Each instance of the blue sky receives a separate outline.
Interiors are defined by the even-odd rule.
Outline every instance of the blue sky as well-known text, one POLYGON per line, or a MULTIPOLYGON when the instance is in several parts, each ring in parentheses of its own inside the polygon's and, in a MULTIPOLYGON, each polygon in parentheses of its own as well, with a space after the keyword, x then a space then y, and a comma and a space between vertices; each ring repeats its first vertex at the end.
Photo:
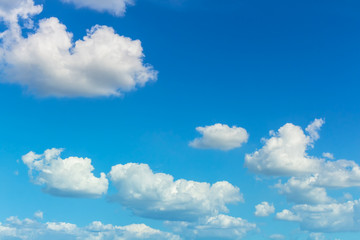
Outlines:
POLYGON ((360 133, 359 86, 360 64, 359 3, 355 1, 275 1, 149 0, 139 1, 109 0, 99 2, 87 0, 5 0, 0 3, 1 32, 0 51, 0 107, 0 239, 301 239, 358 239, 360 228, 360 165, 359 139, 360 133))

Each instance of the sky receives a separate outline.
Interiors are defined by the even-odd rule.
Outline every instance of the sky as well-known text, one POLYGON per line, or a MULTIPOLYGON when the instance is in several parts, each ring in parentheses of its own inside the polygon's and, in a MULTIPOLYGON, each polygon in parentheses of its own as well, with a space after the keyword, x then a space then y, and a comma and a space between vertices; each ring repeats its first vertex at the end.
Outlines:
POLYGON ((0 239, 9 240, 68 239, 81 240, 134 239, 201 240, 232 239, 357 240, 360 233, 360 106, 359 84, 360 72, 360 2, 353 0, 336 1, 236 0, 19 0, 0 0, 0 239))

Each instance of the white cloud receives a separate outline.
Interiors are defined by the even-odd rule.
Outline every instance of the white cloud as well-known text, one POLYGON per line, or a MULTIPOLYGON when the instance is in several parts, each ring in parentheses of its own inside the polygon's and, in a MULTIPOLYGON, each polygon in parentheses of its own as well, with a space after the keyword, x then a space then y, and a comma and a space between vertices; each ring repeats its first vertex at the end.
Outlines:
POLYGON ((53 231, 66 233, 68 234, 72 234, 76 232, 77 230, 77 226, 75 224, 60 222, 48 222, 46 223, 47 229, 48 229, 53 231))
POLYGON ((35 6, 34 1, 32 0, 5 0, 0 1, 0 19, 8 23, 17 23, 19 17, 26 20, 30 18, 31 16, 39 14, 42 10, 42 6, 38 5, 35 6))
POLYGON ((179 236, 152 228, 144 224, 133 224, 125 226, 116 226, 109 224, 104 224, 98 221, 93 222, 85 227, 79 227, 75 224, 62 222, 46 222, 44 223, 30 219, 21 220, 16 217, 9 217, 4 224, 0 223, 0 239, 40 240, 54 239, 63 240, 81 240, 85 239, 90 240, 124 240, 147 239, 172 240, 181 240, 179 236))
POLYGON ((230 127, 228 125, 219 123, 209 126, 201 127, 197 127, 196 130, 203 135, 201 138, 197 138, 190 142, 189 144, 191 147, 205 149, 219 149, 224 151, 229 150, 236 148, 241 147, 242 144, 247 142, 249 136, 247 132, 244 128, 234 126, 230 127))
POLYGON ((321 233, 310 233, 309 236, 309 240, 325 240, 325 236, 321 233))
POLYGON ((98 197, 107 192, 108 186, 108 181, 105 174, 101 173, 99 178, 95 177, 92 172, 94 168, 91 164, 91 160, 87 158, 71 157, 63 159, 60 156, 62 149, 57 149, 53 148, 45 151, 44 154, 35 154, 34 152, 30 152, 22 157, 23 162, 29 167, 29 176, 31 177, 35 184, 44 185, 44 192, 55 195, 67 197, 98 197))
POLYGON ((355 200, 353 201, 348 201, 344 203, 340 203, 320 204, 315 206, 304 204, 300 205, 296 205, 292 207, 292 211, 288 210, 284 210, 277 214, 277 219, 289 221, 298 221, 302 230, 306 230, 314 232, 330 232, 353 231, 360 231, 360 200, 355 200))
POLYGON ((273 234, 269 236, 270 239, 281 240, 281 239, 285 239, 285 236, 281 234, 273 234))
POLYGON ((332 159, 334 159, 334 155, 332 153, 325 152, 321 155, 325 158, 332 159))
POLYGON ((127 4, 128 5, 132 5, 134 4, 134 0, 100 0, 102 1, 96 0, 60 0, 63 2, 67 3, 71 3, 80 8, 88 8, 101 12, 108 12, 116 16, 121 16, 125 14, 127 4))
POLYGON ((320 136, 319 137, 319 133, 318 133, 320 129, 325 122, 323 119, 315 119, 313 122, 306 127, 305 131, 309 133, 310 138, 311 142, 318 140, 320 136))
POLYGON ((43 219, 43 212, 42 211, 38 211, 34 213, 34 217, 39 219, 43 219))
POLYGON ((271 132, 272 138, 263 140, 265 141, 264 146, 259 150, 251 154, 246 154, 245 159, 245 165, 253 172, 267 175, 278 176, 292 176, 301 175, 313 172, 320 168, 321 162, 320 160, 312 157, 309 157, 306 152, 307 148, 311 146, 312 142, 318 138, 317 132, 320 127, 320 120, 315 119, 315 121, 307 127, 307 131, 312 134, 309 136, 305 135, 302 129, 298 126, 288 123, 280 128, 277 133, 271 132))
MULTIPOLYGON (((76 97, 119 96, 127 92, 143 86, 148 82, 156 79, 157 72, 150 66, 142 63, 144 55, 140 40, 135 40, 116 34, 113 28, 99 25, 93 27, 82 40, 73 41, 72 34, 66 31, 66 26, 60 23, 58 18, 41 19, 38 28, 34 29, 34 33, 28 35, 28 37, 23 37, 21 29, 16 21, 8 22, 10 26, 8 30, 2 33, 1 37, 2 43, 0 47, 3 74, 2 81, 19 84, 25 87, 31 92, 40 96, 76 97)), ((33 12, 38 13, 41 9, 36 8, 33 12)), ((30 4, 34 2, 26 1, 30 4)))
POLYGON ((288 221, 299 221, 302 219, 299 216, 295 215, 292 211, 285 209, 283 211, 276 214, 276 219, 288 221))
MULTIPOLYGON (((245 156, 245 165, 252 171, 256 173, 273 176, 297 176, 284 185, 279 185, 283 193, 287 195, 290 199, 297 194, 300 201, 307 197, 309 202, 314 201, 315 194, 320 196, 317 202, 326 202, 330 199, 326 195, 325 187, 349 187, 360 186, 360 166, 353 161, 345 160, 340 160, 332 161, 310 156, 308 155, 307 150, 313 146, 313 142, 319 138, 318 131, 324 122, 323 120, 316 119, 305 129, 310 135, 305 135, 304 131, 298 126, 288 123, 279 129, 277 133, 272 132, 270 139, 266 139, 263 147, 259 150, 245 156), (302 188, 305 192, 300 193, 302 188)), ((328 159, 332 159, 332 155, 324 154, 328 159)))
POLYGON ((247 222, 248 221, 241 218, 237 218, 230 216, 221 214, 215 216, 204 218, 195 223, 181 222, 167 222, 167 224, 173 227, 175 232, 180 232, 185 235, 186 235, 186 239, 199 239, 197 238, 206 239, 212 238, 227 239, 242 239, 249 232, 257 229, 256 224, 247 222))
POLYGON ((360 205, 358 200, 339 203, 327 195, 327 188, 335 188, 360 187, 360 167, 356 162, 347 160, 332 160, 333 155, 328 153, 323 154, 325 159, 310 156, 307 152, 313 145, 315 140, 319 139, 318 131, 325 121, 317 119, 306 128, 307 136, 299 126, 288 123, 279 129, 277 133, 271 131, 271 138, 264 140, 264 146, 259 150, 251 154, 247 154, 245 159, 246 165, 250 170, 256 173, 277 177, 282 176, 291 177, 284 183, 280 182, 274 186, 279 189, 279 193, 285 195, 288 201, 298 203, 290 210, 286 209, 276 214, 276 218, 282 220, 299 222, 301 229, 314 232, 360 231, 360 205))
POLYGON ((221 182, 217 182, 212 185, 208 183, 191 181, 181 179, 174 181, 174 178, 170 175, 162 173, 153 173, 147 164, 128 163, 124 165, 120 164, 112 167, 109 177, 119 192, 110 199, 119 202, 130 209, 136 214, 142 216, 156 219, 194 221, 199 218, 204 216, 215 215, 220 212, 227 212, 226 204, 239 202, 243 200, 238 188, 225 181, 221 182))
POLYGON ((360 166, 353 161, 345 160, 338 160, 336 161, 328 161, 324 163, 320 171, 315 174, 317 182, 316 184, 320 186, 331 187, 343 187, 341 188, 350 187, 355 187, 353 186, 360 187, 360 166))
POLYGON ((255 206, 255 216, 262 217, 268 216, 276 211, 272 203, 271 205, 267 202, 263 202, 255 206))
POLYGON ((317 204, 322 203, 328 203, 334 201, 327 194, 326 189, 321 187, 316 187, 316 177, 311 177, 303 179, 292 177, 287 182, 283 184, 280 182, 275 185, 279 190, 279 192, 287 197, 288 201, 299 203, 317 204))

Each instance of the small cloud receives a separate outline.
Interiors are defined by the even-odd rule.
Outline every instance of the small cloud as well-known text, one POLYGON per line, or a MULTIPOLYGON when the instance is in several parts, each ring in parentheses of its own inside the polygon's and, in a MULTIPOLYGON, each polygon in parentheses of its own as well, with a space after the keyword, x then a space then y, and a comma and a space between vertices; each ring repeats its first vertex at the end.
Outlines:
POLYGON ((320 129, 325 122, 323 119, 316 119, 310 124, 309 124, 305 130, 307 133, 308 131, 311 141, 312 142, 313 142, 319 139, 319 133, 318 133, 320 129))
POLYGON ((285 239, 285 236, 281 234, 273 234, 268 237, 271 239, 276 240, 280 240, 285 239))
POLYGON ((271 205, 267 202, 263 202, 255 206, 255 216, 261 217, 265 217, 270 215, 271 214, 275 212, 275 209, 272 203, 271 205))
POLYGON ((116 16, 123 16, 125 12, 128 5, 134 5, 134 0, 111 0, 99 1, 79 0, 61 0, 62 2, 67 3, 71 3, 75 5, 76 7, 81 8, 88 8, 96 11, 103 12, 108 12, 116 16))
POLYGON ((324 237, 323 233, 310 233, 309 238, 307 239, 312 240, 325 240, 325 235, 324 237))
POLYGON ((280 220, 289 221, 301 221, 301 218, 293 213, 292 211, 285 209, 283 211, 276 214, 276 219, 280 220))
POLYGON ((201 127, 197 127, 196 130, 204 136, 195 139, 188 144, 192 147, 202 149, 217 149, 225 151, 241 147, 242 144, 248 142, 249 135, 244 128, 234 126, 230 127, 228 125, 219 123, 209 126, 201 127))
POLYGON ((38 219, 43 219, 43 212, 42 211, 38 211, 34 213, 34 217, 38 219))
POLYGON ((332 153, 325 152, 321 155, 325 158, 332 159, 334 159, 334 155, 332 153))
POLYGON ((166 224, 173 228, 175 231, 187 236, 188 237, 184 239, 214 239, 212 238, 221 239, 243 239, 248 232, 256 230, 257 228, 256 224, 248 222, 247 220, 226 215, 221 214, 214 216, 210 217, 206 217, 197 222, 193 223, 183 222, 166 222, 166 224))

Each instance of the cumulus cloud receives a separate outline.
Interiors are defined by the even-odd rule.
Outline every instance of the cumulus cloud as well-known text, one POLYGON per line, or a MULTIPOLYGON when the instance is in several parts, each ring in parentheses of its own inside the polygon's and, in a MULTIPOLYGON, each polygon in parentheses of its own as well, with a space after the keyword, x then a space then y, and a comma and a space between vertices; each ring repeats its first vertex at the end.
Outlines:
POLYGON ((255 206, 255 216, 262 217, 268 216, 276 211, 272 203, 271 205, 267 202, 263 202, 255 206))
POLYGON ((276 219, 287 221, 299 221, 302 219, 299 216, 295 215, 292 211, 285 209, 284 210, 276 214, 276 219))
POLYGON ((101 12, 108 12, 116 16, 121 16, 125 14, 126 8, 128 5, 132 5, 134 4, 134 0, 104 0, 100 1, 96 0, 60 0, 63 2, 67 3, 71 3, 80 8, 87 8, 95 10, 101 12))
POLYGON ((332 200, 327 196, 325 188, 330 187, 335 188, 356 187, 360 186, 360 167, 356 162, 348 160, 332 160, 333 156, 329 153, 323 154, 327 159, 318 158, 308 155, 307 150, 312 147, 315 140, 319 139, 318 132, 324 121, 316 118, 306 129, 309 135, 305 134, 301 127, 288 123, 281 127, 277 133, 271 132, 272 138, 264 140, 264 146, 259 150, 251 154, 247 154, 245 158, 245 164, 252 172, 272 176, 284 176, 293 177, 286 183, 277 185, 281 193, 287 196, 289 200, 301 203, 324 203, 332 200))
POLYGON ((109 224, 104 224, 98 221, 93 222, 87 226, 83 227, 79 227, 75 224, 62 222, 41 222, 27 218, 23 220, 21 220, 16 217, 9 217, 5 223, 0 223, 0 239, 38 240, 56 239, 67 240, 80 240, 84 239, 93 240, 109 240, 118 239, 124 240, 147 239, 172 240, 181 240, 179 236, 152 228, 144 224, 133 224, 125 226, 116 226, 109 224))
MULTIPOLYGON (((157 79, 157 72, 149 65, 143 63, 144 55, 140 40, 135 40, 116 34, 113 28, 105 26, 96 25, 88 31, 86 36, 82 39, 74 42, 71 33, 67 32, 66 26, 60 23, 58 19, 54 17, 40 20, 39 25, 33 32, 24 38, 21 28, 17 22, 8 20, 4 17, 5 21, 10 25, 9 29, 1 34, 2 42, 0 46, 1 58, 1 69, 3 73, 2 81, 22 85, 31 92, 40 96, 73 97, 119 96, 127 92, 143 86, 148 82, 157 79)), ((30 14, 35 14, 42 10, 38 7, 33 5, 34 9, 30 14)), ((30 13, 17 13, 17 18, 30 13)), ((35 4, 31 1, 26 1, 27 4, 35 4)))
POLYGON ((356 162, 348 160, 338 160, 336 161, 328 161, 323 164, 321 169, 319 172, 315 173, 316 181, 319 186, 343 188, 350 187, 360 187, 360 166, 356 162))
POLYGON ((118 193, 110 198, 113 200, 119 202, 130 209, 137 215, 150 218, 169 220, 194 221, 203 216, 215 215, 220 212, 224 212, 228 211, 226 204, 239 202, 243 200, 238 188, 225 181, 212 184, 201 182, 190 181, 182 179, 176 180, 170 175, 162 173, 153 173, 149 166, 146 164, 129 163, 124 165, 120 164, 112 167, 109 177, 113 184, 117 188, 118 193))
POLYGON ((175 232, 180 232, 188 238, 194 239, 207 239, 211 238, 228 239, 241 239, 249 232, 257 229, 256 224, 248 222, 248 221, 241 218, 237 218, 226 215, 220 214, 215 216, 204 218, 195 223, 183 222, 167 222, 167 224, 173 227, 175 232))
POLYGON ((276 214, 276 218, 280 220, 299 222, 301 229, 312 232, 360 231, 360 209, 359 200, 349 201, 344 203, 340 203, 327 195, 327 188, 337 189, 339 188, 360 187, 360 167, 356 162, 347 160, 333 160, 333 155, 329 153, 324 153, 322 158, 311 156, 308 154, 308 150, 314 147, 314 142, 320 138, 318 132, 324 121, 320 119, 315 119, 315 121, 305 128, 305 132, 298 126, 288 123, 283 126, 276 132, 271 131, 271 137, 264 140, 264 146, 260 149, 251 154, 247 154, 245 160, 246 166, 253 172, 265 175, 277 177, 289 177, 283 184, 283 178, 275 186, 279 191, 279 193, 285 195, 288 201, 296 203, 290 210, 286 209, 276 214))
POLYGON ((280 181, 276 186, 279 190, 279 192, 287 197, 288 201, 298 203, 318 204, 321 203, 328 203, 334 200, 328 196, 325 188, 320 187, 316 187, 316 177, 311 177, 303 179, 292 177, 287 182, 283 184, 280 181))
POLYGON ((247 132, 244 128, 234 126, 230 127, 227 125, 218 123, 210 126, 200 127, 195 128, 203 136, 195 139, 188 144, 192 147, 203 149, 217 149, 227 151, 225 150, 230 150, 236 148, 241 147, 242 144, 247 142, 249 136, 247 132))
POLYGON ((291 211, 286 209, 276 215, 277 219, 288 221, 298 221, 302 230, 305 230, 315 232, 330 232, 353 231, 360 231, 360 200, 355 200, 353 201, 348 201, 344 203, 335 203, 312 205, 302 204, 293 206, 291 211))
POLYGON ((56 149, 55 148, 46 150, 43 154, 37 154, 33 152, 30 152, 22 157, 23 162, 29 167, 29 175, 35 184, 44 185, 43 191, 49 194, 66 197, 87 197, 96 198, 107 192, 108 186, 108 182, 105 173, 101 173, 99 177, 95 177, 92 172, 94 168, 91 164, 91 160, 87 158, 71 157, 63 159, 60 156, 62 149, 56 149))
POLYGON ((245 159, 245 165, 253 172, 267 175, 278 176, 290 176, 306 174, 307 173, 311 173, 320 168, 321 163, 318 159, 308 156, 306 152, 309 146, 311 146, 312 142, 318 138, 317 132, 320 127, 320 120, 317 119, 307 127, 308 132, 312 132, 310 136, 305 135, 301 127, 288 123, 280 128, 277 133, 271 132, 272 138, 264 140, 265 144, 261 149, 251 154, 246 154, 245 159))
POLYGON ((13 24, 18 22, 18 18, 25 19, 25 20, 30 18, 31 16, 39 14, 42 10, 42 6, 40 5, 35 5, 33 0, 14 0, 6 1, 2 0, 1 2, 0 0, 0 17, 2 21, 13 24))

